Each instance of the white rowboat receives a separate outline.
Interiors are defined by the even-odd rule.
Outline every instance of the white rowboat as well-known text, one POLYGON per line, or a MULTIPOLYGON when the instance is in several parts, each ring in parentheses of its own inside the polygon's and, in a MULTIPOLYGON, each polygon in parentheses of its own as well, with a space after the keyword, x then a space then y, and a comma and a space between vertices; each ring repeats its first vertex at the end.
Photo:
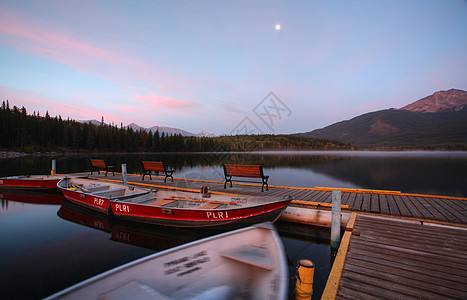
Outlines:
POLYGON ((286 299, 288 291, 288 270, 283 247, 279 237, 271 223, 263 223, 221 234, 186 244, 145 257, 101 274, 53 295, 47 299, 232 299, 286 299))

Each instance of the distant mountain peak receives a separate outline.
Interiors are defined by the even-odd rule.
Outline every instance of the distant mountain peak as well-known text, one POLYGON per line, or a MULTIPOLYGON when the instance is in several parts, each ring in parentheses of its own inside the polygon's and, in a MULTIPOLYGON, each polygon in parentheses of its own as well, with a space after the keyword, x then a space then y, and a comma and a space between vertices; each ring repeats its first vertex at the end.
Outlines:
MULTIPOLYGON (((204 131, 204 130, 196 134, 178 128, 174 128, 165 126, 154 126, 149 128, 145 128, 139 125, 134 123, 131 123, 127 125, 126 124, 125 128, 130 128, 135 131, 139 131, 141 130, 154 133, 157 131, 159 131, 160 136, 163 132, 165 135, 173 135, 180 134, 183 136, 207 137, 212 137, 216 136, 212 133, 204 131)), ((96 120, 82 120, 78 122, 87 123, 91 123, 98 126, 101 125, 101 122, 96 120)))
POLYGON ((416 101, 400 109, 389 109, 366 113, 348 120, 335 123, 323 128, 300 134, 298 134, 307 137, 340 141, 345 143, 372 148, 381 147, 420 147, 424 150, 428 147, 444 149, 464 149, 467 142, 467 92, 456 89, 445 91, 440 91, 422 99, 416 101))
POLYGON ((416 112, 430 113, 452 111, 461 111, 466 109, 467 105, 467 92, 462 90, 456 89, 452 89, 445 91, 438 91, 431 95, 416 101, 408 105, 401 108, 401 109, 416 112))

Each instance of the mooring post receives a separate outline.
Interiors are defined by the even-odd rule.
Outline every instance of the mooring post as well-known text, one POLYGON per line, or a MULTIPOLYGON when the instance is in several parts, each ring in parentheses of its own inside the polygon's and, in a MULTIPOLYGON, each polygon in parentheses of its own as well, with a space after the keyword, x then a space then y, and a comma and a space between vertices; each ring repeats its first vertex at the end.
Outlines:
POLYGON ((52 163, 51 175, 55 175, 56 173, 56 160, 54 159, 53 158, 52 163))
POLYGON ((331 248, 335 249, 339 247, 340 240, 341 222, 341 191, 336 190, 332 190, 332 212, 331 235, 331 248))
POLYGON ((126 163, 123 163, 122 166, 122 180, 123 184, 127 184, 127 168, 126 163))
POLYGON ((314 265, 312 261, 305 259, 301 259, 297 264, 296 278, 295 297, 296 300, 311 299, 313 291, 314 269, 314 265))

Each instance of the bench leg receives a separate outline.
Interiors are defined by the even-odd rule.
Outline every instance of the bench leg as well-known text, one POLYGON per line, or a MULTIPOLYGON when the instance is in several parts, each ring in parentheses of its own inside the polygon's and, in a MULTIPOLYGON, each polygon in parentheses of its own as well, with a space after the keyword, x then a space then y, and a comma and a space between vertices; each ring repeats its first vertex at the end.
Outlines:
POLYGON ((262 192, 264 192, 264 186, 266 186, 266 191, 268 191, 268 186, 267 179, 264 179, 263 177, 262 182, 263 180, 262 187, 262 192))
POLYGON ((227 182, 230 182, 230 186, 232 189, 232 180, 230 179, 232 179, 231 175, 228 179, 227 175, 225 178, 224 189, 226 189, 226 186, 227 182))

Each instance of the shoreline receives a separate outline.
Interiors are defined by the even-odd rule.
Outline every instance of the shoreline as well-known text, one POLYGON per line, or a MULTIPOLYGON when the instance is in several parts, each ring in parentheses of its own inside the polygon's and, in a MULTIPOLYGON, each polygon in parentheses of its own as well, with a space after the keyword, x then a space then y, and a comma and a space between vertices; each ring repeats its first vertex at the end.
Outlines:
POLYGON ((153 154, 162 155, 185 154, 206 154, 215 155, 216 153, 229 154, 242 154, 275 155, 327 155, 346 156, 353 155, 360 156, 395 155, 416 155, 425 154, 429 155, 438 154, 452 154, 467 155, 467 151, 461 150, 380 150, 266 150, 264 151, 244 151, 204 152, 192 152, 188 151, 174 152, 92 152, 61 152, 53 151, 28 153, 17 151, 0 151, 0 159, 30 157, 42 157, 65 156, 84 156, 93 154, 104 155, 130 155, 153 154))

